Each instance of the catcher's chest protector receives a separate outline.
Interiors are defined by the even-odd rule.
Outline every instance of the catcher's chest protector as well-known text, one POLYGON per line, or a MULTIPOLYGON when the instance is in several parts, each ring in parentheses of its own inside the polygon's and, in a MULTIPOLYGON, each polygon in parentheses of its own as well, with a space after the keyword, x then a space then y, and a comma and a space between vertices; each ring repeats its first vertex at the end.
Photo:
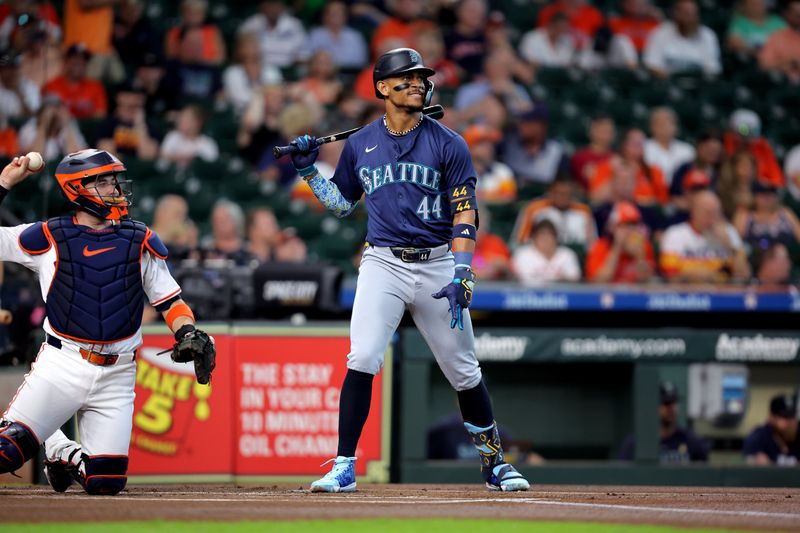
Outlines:
POLYGON ((47 295, 46 310, 50 325, 60 335, 78 340, 101 343, 110 343, 133 336, 141 325, 145 295, 142 282, 141 259, 147 228, 142 222, 126 220, 109 230, 94 232, 75 225, 71 216, 49 219, 46 224, 58 255, 56 273, 47 295))

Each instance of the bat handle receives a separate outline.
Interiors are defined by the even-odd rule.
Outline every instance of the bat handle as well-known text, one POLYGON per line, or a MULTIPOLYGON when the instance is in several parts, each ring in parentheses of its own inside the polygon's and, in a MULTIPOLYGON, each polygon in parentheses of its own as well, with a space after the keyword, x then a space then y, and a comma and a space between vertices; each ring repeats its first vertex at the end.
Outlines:
POLYGON ((286 155, 294 153, 298 151, 297 147, 293 145, 289 145, 285 146, 277 146, 273 147, 273 156, 277 159, 286 155))

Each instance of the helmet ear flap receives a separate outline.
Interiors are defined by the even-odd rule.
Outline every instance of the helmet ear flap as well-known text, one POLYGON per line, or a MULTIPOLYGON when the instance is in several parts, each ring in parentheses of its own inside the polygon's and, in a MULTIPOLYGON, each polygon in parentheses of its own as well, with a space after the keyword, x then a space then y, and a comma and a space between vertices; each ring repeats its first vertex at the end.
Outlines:
POLYGON ((430 106, 432 99, 435 86, 434 82, 426 78, 425 83, 426 92, 424 98, 424 106, 426 107, 430 106))

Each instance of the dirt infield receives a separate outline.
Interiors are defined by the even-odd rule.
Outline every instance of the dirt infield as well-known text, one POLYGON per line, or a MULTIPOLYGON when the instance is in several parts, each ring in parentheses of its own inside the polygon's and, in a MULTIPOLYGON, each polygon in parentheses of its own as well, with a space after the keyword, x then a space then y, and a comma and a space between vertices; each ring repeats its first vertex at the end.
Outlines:
POLYGON ((89 497, 74 487, 64 494, 57 494, 45 487, 0 486, 0 514, 3 522, 97 521, 138 520, 190 520, 351 519, 380 517, 451 518, 498 518, 529 520, 559 520, 769 530, 800 531, 800 489, 736 489, 730 488, 554 486, 535 486, 527 493, 505 494, 490 493, 475 485, 373 485, 363 484, 357 493, 348 495, 312 494, 296 485, 257 486, 197 485, 132 486, 116 497, 89 497))

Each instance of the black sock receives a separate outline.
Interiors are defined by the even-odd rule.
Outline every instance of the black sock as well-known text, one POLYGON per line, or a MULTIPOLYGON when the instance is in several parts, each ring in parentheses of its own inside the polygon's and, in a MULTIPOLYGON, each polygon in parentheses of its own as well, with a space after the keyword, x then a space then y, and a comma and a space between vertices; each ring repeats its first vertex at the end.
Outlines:
POLYGON ((369 413, 371 399, 373 374, 348 369, 341 391, 339 410, 339 440, 337 456, 351 457, 355 456, 357 444, 369 413))
POLYGON ((491 402, 488 391, 482 379, 481 382, 474 388, 457 392, 459 404, 463 420, 475 426, 483 428, 491 426, 494 421, 491 402))

